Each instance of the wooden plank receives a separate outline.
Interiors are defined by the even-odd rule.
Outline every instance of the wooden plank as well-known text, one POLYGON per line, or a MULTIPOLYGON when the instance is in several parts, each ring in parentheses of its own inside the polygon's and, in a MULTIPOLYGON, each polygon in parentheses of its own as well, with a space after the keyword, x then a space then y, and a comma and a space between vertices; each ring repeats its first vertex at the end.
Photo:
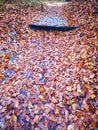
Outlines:
POLYGON ((33 30, 37 30, 50 31, 68 31, 73 30, 79 27, 71 26, 49 26, 41 25, 29 24, 29 27, 33 30))

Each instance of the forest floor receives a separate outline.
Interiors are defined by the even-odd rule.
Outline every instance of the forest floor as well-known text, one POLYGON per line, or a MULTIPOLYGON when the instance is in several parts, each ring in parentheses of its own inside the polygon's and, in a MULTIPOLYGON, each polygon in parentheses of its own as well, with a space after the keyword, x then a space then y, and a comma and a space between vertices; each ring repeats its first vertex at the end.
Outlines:
POLYGON ((58 15, 63 16, 67 21, 69 25, 80 26, 76 29, 71 31, 65 32, 51 31, 49 32, 36 30, 38 31, 31 30, 28 26, 32 19, 38 16, 42 13, 39 6, 22 8, 18 6, 8 5, 0 11, 0 130, 94 130, 98 130, 98 65, 98 57, 97 53, 98 45, 98 25, 98 15, 94 15, 95 8, 93 4, 87 1, 85 2, 73 2, 75 3, 70 2, 61 6, 55 5, 56 6, 51 6, 47 4, 44 5, 44 12, 50 13, 54 11, 58 15))

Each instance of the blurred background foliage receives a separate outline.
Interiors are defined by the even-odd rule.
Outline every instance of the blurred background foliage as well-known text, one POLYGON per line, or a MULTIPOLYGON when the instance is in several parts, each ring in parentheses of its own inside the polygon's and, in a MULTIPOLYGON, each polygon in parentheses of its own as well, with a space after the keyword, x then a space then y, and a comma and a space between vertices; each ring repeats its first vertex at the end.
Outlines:
POLYGON ((56 2, 57 1, 64 2, 68 1, 67 2, 71 1, 75 2, 74 1, 78 2, 87 1, 85 0, 0 0, 0 10, 5 7, 5 5, 11 4, 18 5, 22 7, 22 6, 27 7, 31 7, 36 5, 40 5, 40 3, 49 1, 50 2, 55 1, 56 2))
MULTIPOLYGON (((24 3, 28 2, 27 3, 31 2, 38 3, 36 2, 49 1, 63 1, 61 2, 68 1, 72 1, 70 0, 0 0, 0 4, 10 3, 9 4, 20 2, 24 3)), ((78 1, 84 1, 82 0, 75 0, 78 1)))

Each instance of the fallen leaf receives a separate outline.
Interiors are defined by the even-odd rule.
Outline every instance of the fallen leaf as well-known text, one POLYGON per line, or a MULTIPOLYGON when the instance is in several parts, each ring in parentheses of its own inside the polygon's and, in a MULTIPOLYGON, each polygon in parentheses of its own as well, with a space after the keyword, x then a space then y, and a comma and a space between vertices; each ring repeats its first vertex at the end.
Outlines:
POLYGON ((91 79, 94 78, 95 74, 93 73, 91 73, 90 76, 91 79))
POLYGON ((1 74, 0 72, 0 80, 2 80, 3 76, 2 72, 1 74))
POLYGON ((12 115, 12 120, 13 122, 17 122, 17 117, 14 115, 12 115))
POLYGON ((90 85, 86 84, 85 85, 85 86, 88 90, 90 87, 90 85))
POLYGON ((16 100, 14 102, 15 107, 18 108, 19 106, 19 102, 20 101, 16 100))
POLYGON ((91 96, 92 100, 93 99, 97 96, 93 94, 91 96))
POLYGON ((29 102, 28 107, 28 109, 31 109, 33 106, 31 102, 29 102))
POLYGON ((87 51, 86 50, 82 50, 81 54, 81 58, 86 58, 87 56, 87 51))
POLYGON ((42 95, 37 96, 41 99, 44 99, 44 96, 42 95))
POLYGON ((58 102, 56 98, 54 97, 53 96, 51 100, 53 103, 57 103, 58 102))

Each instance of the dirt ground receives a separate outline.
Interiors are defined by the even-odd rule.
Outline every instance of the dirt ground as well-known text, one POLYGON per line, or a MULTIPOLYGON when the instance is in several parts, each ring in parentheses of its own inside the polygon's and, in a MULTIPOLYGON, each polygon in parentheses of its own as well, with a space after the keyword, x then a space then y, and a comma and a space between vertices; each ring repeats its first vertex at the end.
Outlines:
POLYGON ((62 4, 55 3, 55 6, 50 4, 45 4, 44 9, 44 13, 49 14, 53 12, 64 17, 70 25, 79 26, 76 30, 65 32, 51 31, 49 32, 36 30, 38 31, 31 30, 28 25, 36 16, 36 18, 42 13, 40 7, 29 7, 23 8, 16 6, 11 5, 11 7, 4 8, 0 13, 0 130, 97 130, 98 128, 98 65, 98 57, 97 53, 98 45, 98 27, 97 29, 98 21, 98 15, 95 14, 95 5, 88 1, 79 3, 73 2, 62 4))

